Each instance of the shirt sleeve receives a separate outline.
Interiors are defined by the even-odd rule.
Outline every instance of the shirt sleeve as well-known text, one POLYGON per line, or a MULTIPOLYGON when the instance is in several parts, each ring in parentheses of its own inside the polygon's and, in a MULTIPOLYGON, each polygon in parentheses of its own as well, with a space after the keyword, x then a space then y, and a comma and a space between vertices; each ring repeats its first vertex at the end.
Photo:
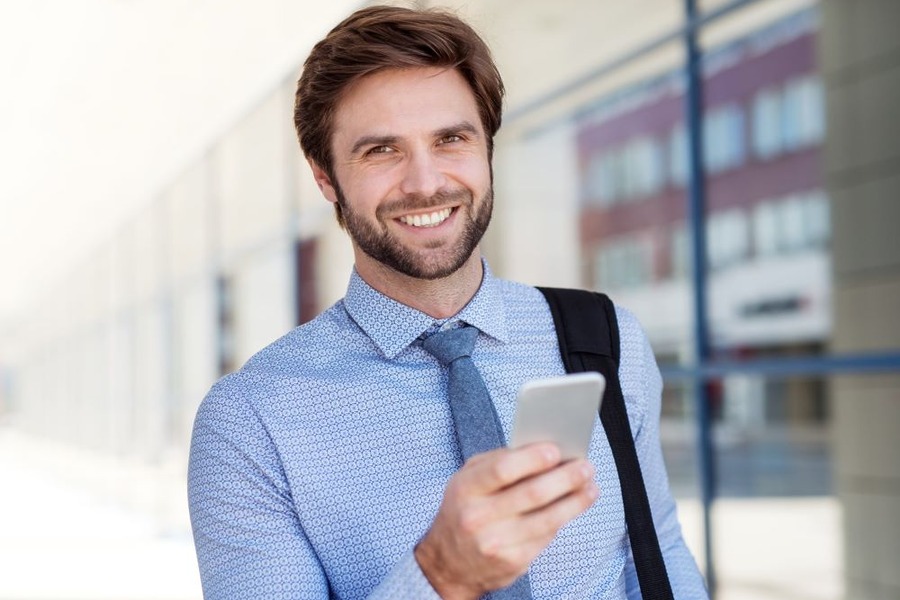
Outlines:
MULTIPOLYGON (((241 390, 226 378, 215 385, 201 404, 194 423, 188 471, 188 492, 191 521, 205 600, 264 598, 269 600, 330 598, 330 583, 294 509, 290 490, 277 449, 263 423, 249 402, 242 398, 241 390)), ((410 548, 367 598, 374 599, 440 599, 422 573, 410 548)))
MULTIPOLYGON (((679 600, 707 599, 708 595, 703 578, 682 536, 675 502, 670 491, 660 440, 660 424, 662 379, 649 341, 634 316, 628 311, 617 308, 621 345, 619 374, 634 435, 636 448, 660 545, 674 597, 679 600)), ((626 587, 629 600, 639 600, 641 595, 633 558, 629 556, 626 572, 626 587)))

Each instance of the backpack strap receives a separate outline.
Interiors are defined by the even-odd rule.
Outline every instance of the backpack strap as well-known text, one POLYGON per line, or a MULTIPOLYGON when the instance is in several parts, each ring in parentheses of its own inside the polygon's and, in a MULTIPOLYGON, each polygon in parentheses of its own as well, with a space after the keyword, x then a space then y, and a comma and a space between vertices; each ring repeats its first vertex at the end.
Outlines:
POLYGON ((612 451, 618 473, 623 500, 625 518, 642 597, 646 600, 672 600, 673 596, 659 544, 627 414, 618 374, 620 347, 619 333, 614 304, 606 295, 582 290, 551 288, 538 288, 544 295, 550 307, 557 333, 562 360, 568 373, 591 371, 600 372, 607 381, 599 415, 612 451))

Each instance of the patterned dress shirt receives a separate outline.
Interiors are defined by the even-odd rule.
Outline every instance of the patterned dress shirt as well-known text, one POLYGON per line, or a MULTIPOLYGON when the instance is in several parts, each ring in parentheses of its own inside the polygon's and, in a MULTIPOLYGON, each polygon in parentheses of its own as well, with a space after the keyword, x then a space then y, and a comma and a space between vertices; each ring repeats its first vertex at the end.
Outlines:
MULTIPOLYGON (((205 598, 210 599, 438 599, 412 553, 437 513, 447 481, 461 465, 447 400, 447 371, 420 346, 423 335, 464 322, 480 330, 472 356, 488 388, 508 440, 513 419, 517 390, 525 380, 564 374, 551 314, 542 294, 534 288, 493 278, 486 264, 483 282, 474 298, 454 317, 441 322, 376 292, 353 272, 346 297, 309 323, 298 327, 251 358, 244 367, 217 382, 199 407, 194 427, 189 468, 189 494, 192 524, 205 598)), ((531 564, 530 577, 534 599, 640 598, 630 552, 617 473, 608 443, 597 418, 589 453, 601 494, 594 506, 563 528, 547 549, 531 564)), ((617 307, 621 339, 620 379, 662 549, 676 598, 707 598, 702 579, 682 538, 658 440, 661 381, 650 346, 633 315, 617 307)))

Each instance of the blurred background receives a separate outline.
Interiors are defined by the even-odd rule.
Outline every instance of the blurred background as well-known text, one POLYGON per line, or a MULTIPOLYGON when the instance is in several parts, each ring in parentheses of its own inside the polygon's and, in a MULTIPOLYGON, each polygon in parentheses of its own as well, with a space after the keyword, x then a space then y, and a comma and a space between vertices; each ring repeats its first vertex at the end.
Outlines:
MULTIPOLYGON (((891 0, 630 0, 469 0, 418 4, 451 7, 473 23, 490 43, 508 88, 507 112, 495 151, 496 216, 483 247, 497 275, 526 282, 603 290, 639 315, 665 375, 662 441, 686 537, 720 599, 900 599, 900 234, 900 35, 900 2, 891 0)), ((291 328, 308 320, 343 295, 352 263, 350 245, 311 180, 292 131, 292 95, 301 64, 312 44, 361 3, 357 0, 291 1, 12 0, 0 3, 0 159, 0 599, 199 599, 201 595, 188 523, 185 486, 186 459, 193 414, 211 383, 291 328)))

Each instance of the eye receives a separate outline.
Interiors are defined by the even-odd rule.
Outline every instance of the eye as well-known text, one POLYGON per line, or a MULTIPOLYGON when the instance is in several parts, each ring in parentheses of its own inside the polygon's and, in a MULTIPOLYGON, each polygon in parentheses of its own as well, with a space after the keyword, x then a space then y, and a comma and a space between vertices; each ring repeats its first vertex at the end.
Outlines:
POLYGON ((386 154, 390 153, 394 151, 390 146, 383 145, 373 147, 366 151, 366 155, 371 155, 386 154))
POLYGON ((463 140, 462 136, 455 134, 451 134, 445 136, 440 139, 440 143, 443 144, 458 142, 464 141, 463 140))

